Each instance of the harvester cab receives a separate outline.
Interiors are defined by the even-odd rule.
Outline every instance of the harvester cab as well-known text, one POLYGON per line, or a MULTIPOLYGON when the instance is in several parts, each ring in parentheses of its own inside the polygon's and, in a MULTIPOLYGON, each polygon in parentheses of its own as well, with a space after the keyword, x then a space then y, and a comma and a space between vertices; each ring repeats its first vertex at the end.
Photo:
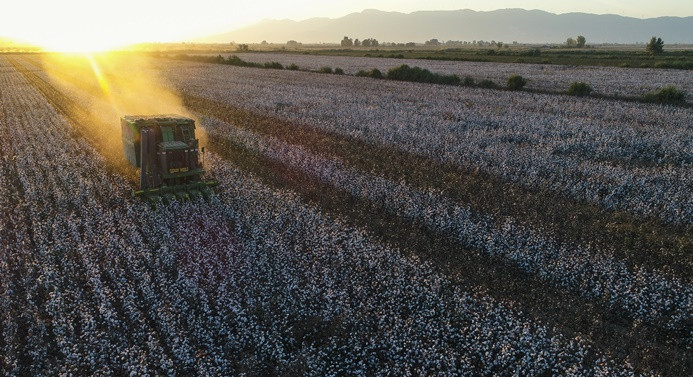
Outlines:
POLYGON ((121 118, 123 150, 127 159, 133 166, 140 168, 140 184, 138 190, 133 190, 133 195, 138 196, 155 205, 161 202, 168 203, 174 200, 209 199, 212 187, 216 185, 217 181, 204 179, 205 172, 200 161, 200 156, 205 150, 199 148, 199 140, 195 138, 195 123, 193 119, 175 115, 151 115, 147 116, 127 115, 121 118))

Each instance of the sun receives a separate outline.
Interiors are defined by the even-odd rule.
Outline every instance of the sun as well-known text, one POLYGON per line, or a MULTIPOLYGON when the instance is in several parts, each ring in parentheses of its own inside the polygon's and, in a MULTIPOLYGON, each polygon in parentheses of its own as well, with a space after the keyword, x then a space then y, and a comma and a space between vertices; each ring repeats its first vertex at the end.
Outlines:
POLYGON ((103 52, 124 47, 141 42, 152 41, 163 41, 178 29, 175 22, 167 23, 167 18, 158 16, 155 10, 159 9, 168 10, 166 3, 160 2, 155 3, 158 7, 147 6, 147 2, 130 0, 118 1, 67 0, 37 4, 29 0, 29 4, 15 2, 17 20, 0 15, 0 35, 5 34, 19 40, 41 47, 46 51, 76 53, 103 52), (31 16, 31 23, 20 18, 31 16), (34 11, 40 7, 41 12, 34 11))
POLYGON ((69 53, 85 53, 107 52, 116 49, 118 46, 102 44, 103 43, 87 43, 71 41, 60 41, 56 42, 42 43, 41 47, 45 50, 43 51, 69 53))
POLYGON ((111 35, 105 34, 102 29, 102 32, 90 33, 86 33, 78 35, 54 35, 44 34, 37 42, 45 51, 71 53, 81 53, 104 52, 120 48, 128 45, 134 42, 116 34, 111 35))

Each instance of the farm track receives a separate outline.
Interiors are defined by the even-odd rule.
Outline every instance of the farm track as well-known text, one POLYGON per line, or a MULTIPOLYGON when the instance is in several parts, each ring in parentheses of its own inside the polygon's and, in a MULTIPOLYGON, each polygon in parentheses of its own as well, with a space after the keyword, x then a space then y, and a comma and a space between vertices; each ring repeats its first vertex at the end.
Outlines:
MULTIPOLYGON (((523 272, 500 258, 484 255, 472 250, 465 250, 462 244, 446 236, 432 232, 421 224, 389 213, 366 199, 354 196, 293 167, 274 161, 239 144, 211 136, 209 148, 246 170, 253 172, 273 187, 294 191, 306 200, 317 204, 328 213, 345 217, 352 224, 366 228, 384 241, 433 261, 463 286, 484 286, 488 294, 501 300, 519 303, 517 309, 525 311, 538 320, 553 325, 563 333, 587 333, 601 350, 609 351, 619 358, 632 351, 631 360, 641 360, 640 368, 657 370, 664 366, 671 372, 690 370, 684 345, 675 346, 676 335, 646 324, 637 326, 622 313, 610 310, 523 272)), ((306 127, 285 122, 285 126, 299 130, 294 133, 282 133, 280 129, 273 129, 279 120, 244 110, 221 105, 213 101, 197 97, 185 96, 186 104, 194 111, 216 117, 229 123, 304 146, 318 153, 343 158, 362 170, 373 170, 397 180, 403 178, 410 182, 428 187, 444 188, 453 198, 463 201, 481 192, 488 192, 498 185, 509 191, 513 198, 520 199, 534 194, 532 203, 541 202, 541 194, 517 192, 517 188, 473 172, 463 172, 454 167, 437 167, 429 160, 338 136, 318 132, 306 127), (413 164, 416 172, 430 172, 423 176, 406 176, 413 164), (445 178, 437 177, 432 169, 445 169, 445 178), (454 193, 461 180, 465 190, 454 193), (395 167, 388 171, 389 163, 395 167)), ((62 103, 59 107, 61 111, 71 111, 71 100, 31 72, 24 70, 23 74, 35 78, 30 80, 48 99, 59 98, 62 103)), ((501 206, 490 206, 491 213, 502 215, 511 208, 518 210, 508 198, 501 206)), ((497 198, 489 194, 483 203, 491 203, 497 198)), ((74 122, 78 127, 85 117, 79 115, 74 122)), ((589 234, 587 229, 578 227, 578 231, 589 234)), ((593 214, 580 212, 588 219, 593 214)), ((648 261, 641 255, 644 264, 648 261)))

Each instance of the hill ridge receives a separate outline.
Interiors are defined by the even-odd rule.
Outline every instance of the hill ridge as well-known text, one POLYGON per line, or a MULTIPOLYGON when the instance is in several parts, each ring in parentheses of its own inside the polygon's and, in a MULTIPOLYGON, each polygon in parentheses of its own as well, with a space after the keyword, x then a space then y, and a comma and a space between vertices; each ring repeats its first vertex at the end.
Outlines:
POLYGON ((305 43, 338 43, 345 35, 358 39, 373 38, 386 42, 422 42, 435 38, 441 41, 452 40, 472 41, 477 40, 529 43, 562 43, 569 37, 584 35, 589 43, 632 43, 645 42, 655 35, 662 38, 667 44, 684 43, 693 43, 693 16, 684 17, 668 16, 643 19, 613 14, 595 14, 580 12, 556 14, 536 9, 507 8, 490 11, 476 11, 468 9, 450 10, 424 10, 407 13, 366 9, 360 12, 353 12, 337 18, 315 17, 299 21, 285 19, 279 20, 266 19, 258 23, 225 33, 198 39, 199 42, 259 42, 263 40, 276 43, 284 43, 290 39, 305 43))

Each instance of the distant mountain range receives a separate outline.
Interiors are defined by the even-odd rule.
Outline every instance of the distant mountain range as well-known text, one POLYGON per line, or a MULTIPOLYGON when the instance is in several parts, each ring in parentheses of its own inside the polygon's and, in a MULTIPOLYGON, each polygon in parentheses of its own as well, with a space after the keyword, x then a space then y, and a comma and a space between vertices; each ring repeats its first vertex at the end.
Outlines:
POLYGON ((422 42, 435 38, 441 41, 454 40, 471 41, 475 40, 529 43, 563 43, 568 37, 585 36, 588 43, 625 43, 646 42, 653 36, 661 37, 667 44, 678 43, 693 43, 693 17, 663 17, 642 19, 612 15, 601 15, 582 13, 555 14, 539 10, 505 9, 485 12, 466 10, 420 11, 411 13, 387 12, 376 10, 366 10, 339 18, 314 18, 301 21, 285 20, 268 20, 230 32, 196 40, 202 42, 226 43, 233 41, 240 43, 254 43, 262 41, 282 43, 292 40, 304 43, 339 43, 344 36, 361 39, 374 38, 382 42, 422 42))

